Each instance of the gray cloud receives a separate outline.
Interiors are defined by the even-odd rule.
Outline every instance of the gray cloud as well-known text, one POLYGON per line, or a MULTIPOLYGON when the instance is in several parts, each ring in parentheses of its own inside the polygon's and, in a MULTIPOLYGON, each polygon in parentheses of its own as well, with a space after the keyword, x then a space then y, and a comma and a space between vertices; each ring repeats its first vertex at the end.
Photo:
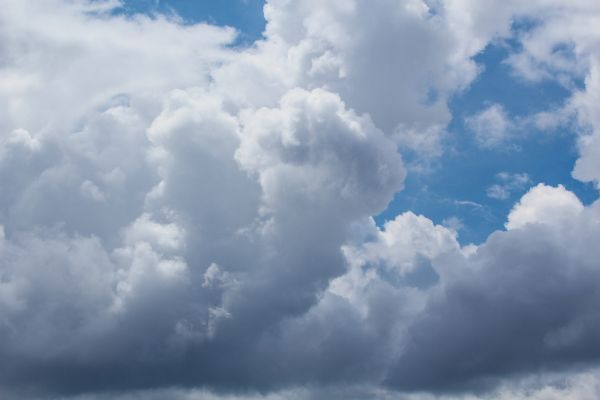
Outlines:
MULTIPOLYGON (((427 398, 443 391, 448 399, 478 390, 488 398, 524 398, 526 391, 561 396, 598 393, 596 381, 574 367, 598 364, 598 246, 600 210, 598 203, 586 206, 563 187, 539 185, 522 197, 508 217, 505 231, 495 233, 481 246, 460 247, 455 232, 407 211, 378 229, 370 217, 382 211, 403 185, 405 170, 397 148, 417 150, 425 159, 443 150, 439 138, 450 118, 446 100, 476 78, 477 68, 472 59, 495 36, 508 34, 510 15, 538 11, 539 5, 485 7, 469 2, 383 2, 378 8, 364 2, 268 1, 266 38, 245 49, 232 47, 235 31, 207 25, 184 25, 174 18, 111 15, 118 2, 6 1, 0 15, 0 391, 11 398, 135 399, 140 398, 208 399, 427 398), (572 381, 567 392, 550 380, 535 391, 528 379, 543 370, 572 381), (484 20, 494 11, 493 25, 467 20, 463 9, 484 20), (506 391, 506 385, 523 381, 524 390, 506 391)), ((593 133, 581 139, 582 156, 575 172, 593 181, 593 133)), ((573 98, 573 107, 585 110, 593 93, 593 82, 573 98)))

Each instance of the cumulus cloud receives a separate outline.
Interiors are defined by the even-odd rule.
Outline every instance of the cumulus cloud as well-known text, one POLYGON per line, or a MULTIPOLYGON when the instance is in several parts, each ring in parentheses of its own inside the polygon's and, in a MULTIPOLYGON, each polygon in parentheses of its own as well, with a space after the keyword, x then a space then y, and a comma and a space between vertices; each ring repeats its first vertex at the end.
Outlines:
MULTIPOLYGON (((443 392, 447 398, 469 398, 475 390, 490 399, 519 398, 530 392, 540 398, 597 396, 598 383, 584 366, 596 366, 600 357, 598 305, 600 202, 586 206, 562 186, 537 185, 524 195, 507 217, 506 230, 494 233, 482 246, 461 247, 457 239, 458 219, 439 226, 427 217, 406 210, 379 228, 373 220, 403 187, 406 173, 400 152, 427 158, 443 153, 443 136, 451 117, 447 102, 475 79, 479 68, 472 59, 494 38, 511 35, 510 19, 541 13, 548 18, 521 40, 525 47, 511 62, 517 72, 526 57, 532 74, 554 59, 537 50, 536 37, 557 40, 549 28, 565 21, 576 47, 543 74, 587 74, 584 89, 575 89, 570 104, 583 130, 575 177, 597 182, 595 94, 597 68, 594 41, 575 28, 583 15, 597 11, 593 4, 582 0, 567 6, 568 17, 555 14, 562 2, 384 1, 375 6, 365 1, 267 1, 265 37, 245 48, 234 47, 235 30, 203 24, 184 24, 174 16, 121 16, 118 1, 6 0, 0 12, 0 369, 0 391, 9 398, 53 399, 220 398, 431 398, 443 392), (538 370, 549 373, 541 385, 535 378, 538 370), (559 387, 551 376, 567 379, 570 385, 559 387)), ((494 105, 468 121, 486 146, 501 143, 510 127, 502 107, 494 105)), ((529 184, 527 175, 499 175, 497 198, 529 184)))
POLYGON ((376 125, 385 133, 393 136, 401 147, 427 157, 439 155, 444 131, 451 118, 447 104, 448 97, 465 88, 476 76, 479 68, 470 58, 485 47, 485 41, 473 39, 445 16, 445 6, 432 2, 413 1, 399 2, 386 0, 379 7, 372 7, 368 2, 312 1, 294 2, 275 0, 265 4, 266 38, 235 62, 216 72, 216 81, 231 89, 234 84, 237 90, 225 95, 242 104, 262 104, 278 100, 285 90, 298 86, 308 89, 323 88, 339 94, 347 105, 360 114, 368 113, 376 125), (250 83, 245 75, 249 70, 255 78, 250 83))
POLYGON ((598 229, 598 203, 584 209, 572 194, 561 187, 554 188, 539 185, 526 194, 509 216, 508 231, 495 233, 473 253, 455 261, 446 258, 444 264, 452 266, 452 273, 445 275, 443 290, 431 294, 425 307, 407 329, 406 342, 387 378, 388 383, 396 387, 429 388, 459 388, 468 381, 474 387, 486 387, 495 376, 558 368, 566 363, 589 362, 597 357, 598 344, 595 338, 599 328, 598 319, 592 305, 598 301, 596 284, 598 269, 593 241, 598 229))
POLYGON ((568 191, 561 185, 554 187, 538 184, 522 197, 520 201, 513 208, 508 216, 508 220, 506 224, 506 229, 512 229, 519 228, 531 223, 536 223, 553 224, 557 226, 564 226, 573 220, 583 211, 584 207, 578 198, 573 193, 568 191))

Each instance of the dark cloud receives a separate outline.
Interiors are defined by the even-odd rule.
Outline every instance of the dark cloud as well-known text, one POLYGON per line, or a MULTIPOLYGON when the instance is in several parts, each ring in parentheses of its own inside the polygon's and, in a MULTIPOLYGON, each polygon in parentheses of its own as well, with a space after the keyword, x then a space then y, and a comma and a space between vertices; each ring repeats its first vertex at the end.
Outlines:
POLYGON ((386 381, 397 388, 426 390, 433 389, 463 389, 487 383, 494 378, 515 374, 549 370, 559 370, 578 363, 597 361, 600 356, 600 320, 595 306, 600 300, 600 270, 593 238, 599 233, 558 232, 542 225, 530 225, 523 229, 495 234, 469 260, 468 272, 446 283, 445 288, 433 297, 425 309, 408 330, 408 338, 402 352, 386 381))

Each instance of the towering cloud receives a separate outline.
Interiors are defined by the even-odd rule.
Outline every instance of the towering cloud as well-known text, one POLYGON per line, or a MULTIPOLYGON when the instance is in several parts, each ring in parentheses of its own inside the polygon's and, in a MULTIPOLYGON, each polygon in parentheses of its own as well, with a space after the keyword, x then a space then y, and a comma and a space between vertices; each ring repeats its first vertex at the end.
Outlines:
MULTIPOLYGON (((119 0, 3 0, 0 11, 0 396, 10 399, 295 398, 468 398, 473 392, 485 398, 561 397, 596 398, 600 391, 594 372, 600 359, 600 248, 600 202, 585 205, 565 187, 540 184, 530 189, 507 215, 506 230, 495 232, 481 245, 460 246, 455 232, 409 210, 378 227, 373 220, 403 188, 407 172, 400 154, 427 161, 445 152, 443 137, 452 118, 448 101, 473 82, 479 70, 473 58, 496 38, 511 37, 522 45, 507 61, 521 78, 560 80, 571 93, 559 116, 577 119, 579 158, 573 170, 574 177, 599 184, 597 107, 600 9, 593 1, 403 1, 271 0, 265 4, 265 37, 246 47, 235 46, 235 30, 204 24, 185 24, 175 16, 122 15, 119 0), (533 21, 526 33, 510 30, 514 19, 533 21)), ((501 107, 495 105, 470 120, 483 146, 502 139, 509 124, 501 107)))

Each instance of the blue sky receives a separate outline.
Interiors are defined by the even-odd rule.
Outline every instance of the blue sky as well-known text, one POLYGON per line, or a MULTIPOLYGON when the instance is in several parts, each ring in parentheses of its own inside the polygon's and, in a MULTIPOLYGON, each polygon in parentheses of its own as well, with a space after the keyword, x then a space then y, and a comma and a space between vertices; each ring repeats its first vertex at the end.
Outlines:
POLYGON ((219 25, 225 25, 234 27, 241 32, 240 43, 250 43, 261 36, 265 23, 262 10, 264 4, 264 0, 217 0, 213 1, 197 0, 124 0, 126 12, 135 13, 135 12, 150 13, 160 12, 167 14, 174 11, 190 23, 203 22, 219 25))

